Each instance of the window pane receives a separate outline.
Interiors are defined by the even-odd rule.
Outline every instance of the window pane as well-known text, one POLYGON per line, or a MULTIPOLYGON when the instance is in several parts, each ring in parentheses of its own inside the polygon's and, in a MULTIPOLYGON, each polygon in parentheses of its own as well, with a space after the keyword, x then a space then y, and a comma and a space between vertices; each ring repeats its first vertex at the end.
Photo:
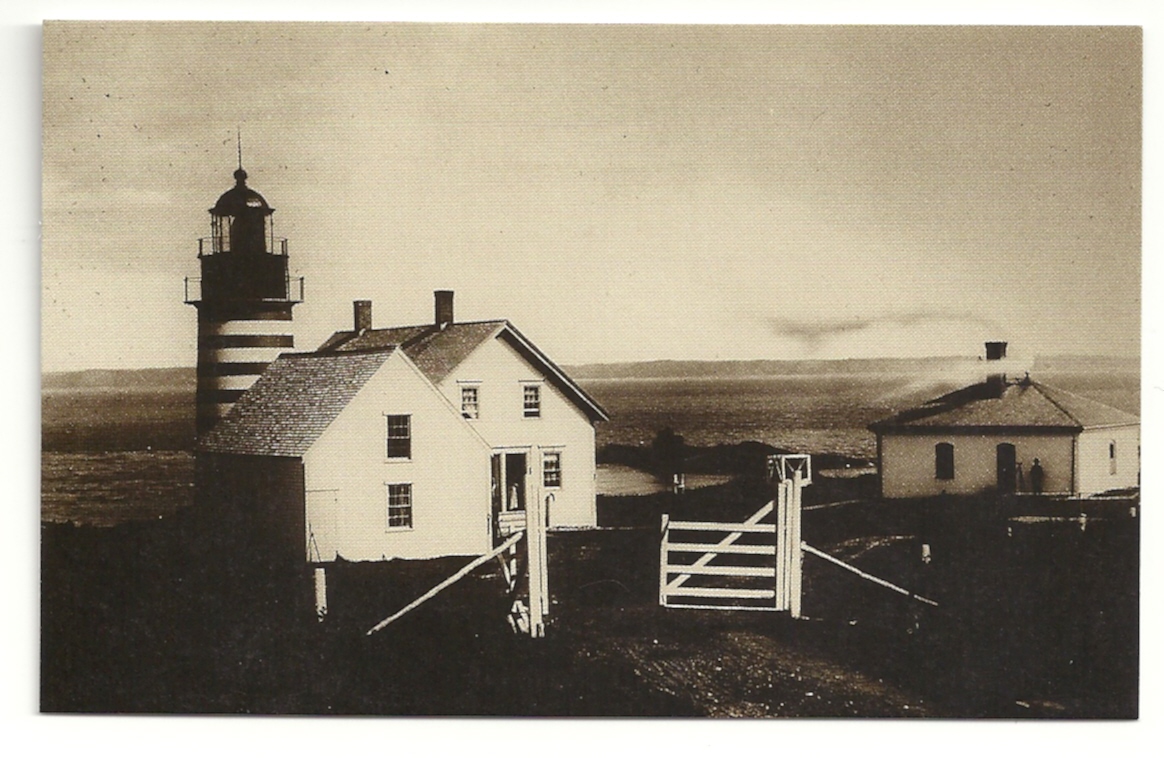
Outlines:
POLYGON ((479 417, 478 388, 474 387, 461 387, 461 394, 462 414, 464 418, 475 419, 479 417))
POLYGON ((387 458, 411 458, 411 439, 410 416, 406 415, 387 416, 387 458))
POLYGON ((534 385, 524 386, 523 397, 524 417, 540 417, 540 387, 534 385))
POLYGON ((560 487, 562 479, 561 474, 561 454, 557 452, 551 452, 543 454, 543 486, 548 487, 560 487))
POLYGON ((387 524, 388 528, 412 528, 412 509, 411 484, 389 484, 388 489, 388 503, 387 524))

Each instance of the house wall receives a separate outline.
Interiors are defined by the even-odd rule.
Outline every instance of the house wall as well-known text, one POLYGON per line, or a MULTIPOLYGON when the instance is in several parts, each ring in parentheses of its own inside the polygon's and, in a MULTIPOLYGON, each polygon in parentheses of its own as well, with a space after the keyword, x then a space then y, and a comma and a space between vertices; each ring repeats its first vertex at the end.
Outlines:
MULTIPOLYGON (((1006 442, 1016 445, 1016 462, 1021 464, 1027 492, 1030 486, 1029 473, 1034 458, 1039 458, 1044 472, 1044 492, 1070 492, 1072 488, 1073 435, 1067 432, 1059 434, 1013 434, 985 435, 925 434, 885 434, 880 437, 882 495, 888 498, 928 496, 942 494, 973 494, 996 491, 997 487, 997 445, 1006 442), (935 477, 935 446, 943 441, 954 445, 954 480, 940 480, 935 477)), ((1021 480, 1018 489, 1024 489, 1021 480)))
MULTIPOLYGON (((459 410, 461 406, 461 387, 467 383, 479 387, 479 418, 468 422, 495 448, 536 446, 561 452, 562 486, 543 491, 554 498, 549 508, 549 526, 593 526, 597 524, 596 499, 595 430, 589 418, 512 347, 500 339, 485 342, 439 384, 439 389, 459 410), (541 417, 525 418, 523 414, 523 383, 541 380, 541 417)), ((530 461, 531 471, 540 484, 541 461, 530 461)))
POLYGON ((1079 465, 1078 486, 1081 494, 1094 494, 1111 490, 1139 486, 1140 460, 1139 450, 1140 440, 1140 429, 1138 425, 1112 428, 1084 430, 1079 436, 1079 465), (1113 474, 1109 445, 1115 443, 1115 471, 1113 474))
POLYGON ((318 562, 341 558, 354 561, 483 554, 491 547, 490 452, 487 445, 460 419, 459 408, 452 407, 401 352, 394 353, 326 430, 304 458, 307 515, 306 538, 309 561, 318 562), (411 458, 405 461, 387 459, 386 414, 411 416, 411 458), (388 483, 412 484, 412 528, 388 527, 388 483))

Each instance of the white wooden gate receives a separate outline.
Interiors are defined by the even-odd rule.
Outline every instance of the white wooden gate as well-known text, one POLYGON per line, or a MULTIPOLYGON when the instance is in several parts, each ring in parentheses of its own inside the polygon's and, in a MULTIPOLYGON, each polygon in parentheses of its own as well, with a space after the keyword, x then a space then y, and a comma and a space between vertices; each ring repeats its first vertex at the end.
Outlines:
POLYGON ((795 468, 777 484, 777 497, 744 521, 736 523, 693 521, 673 521, 663 514, 660 556, 659 602, 663 607, 726 610, 789 611, 793 617, 800 617, 802 553, 800 535, 801 490, 807 483, 804 470, 795 468), (774 521, 765 522, 766 518, 774 514, 774 521))

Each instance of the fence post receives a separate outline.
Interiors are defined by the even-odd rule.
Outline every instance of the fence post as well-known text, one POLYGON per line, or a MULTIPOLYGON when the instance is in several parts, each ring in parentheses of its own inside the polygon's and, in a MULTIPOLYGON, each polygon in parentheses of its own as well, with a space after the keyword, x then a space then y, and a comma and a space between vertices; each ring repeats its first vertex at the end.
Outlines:
POLYGON ((324 567, 317 565, 314 569, 315 611, 318 621, 323 621, 328 612, 326 581, 326 571, 324 567))
POLYGON ((668 514, 662 514, 661 519, 661 534, 659 566, 659 605, 666 607, 667 603, 666 586, 667 588, 667 571, 669 539, 669 518, 668 514))

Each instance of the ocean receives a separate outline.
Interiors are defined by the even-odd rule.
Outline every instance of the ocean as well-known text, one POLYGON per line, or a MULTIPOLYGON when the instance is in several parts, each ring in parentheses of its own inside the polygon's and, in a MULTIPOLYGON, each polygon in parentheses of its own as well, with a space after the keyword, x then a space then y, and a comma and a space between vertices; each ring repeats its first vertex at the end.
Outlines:
MULTIPOLYGON (((834 453, 872 460, 876 442, 867 424, 956 387, 952 383, 910 371, 817 371, 809 373, 580 379, 578 383, 609 411, 611 421, 597 425, 597 445, 648 445, 660 429, 671 428, 693 446, 756 441, 802 453, 834 453)), ((42 393, 42 521, 101 525, 166 516, 192 503, 193 389, 165 385, 154 388, 112 381, 94 386, 55 388, 48 381, 42 393)), ((1125 362, 1112 367, 1099 364, 1068 365, 1038 376, 1040 380, 1134 413, 1139 413, 1139 368, 1125 362)), ((625 488, 624 477, 612 475, 599 479, 625 488)))

